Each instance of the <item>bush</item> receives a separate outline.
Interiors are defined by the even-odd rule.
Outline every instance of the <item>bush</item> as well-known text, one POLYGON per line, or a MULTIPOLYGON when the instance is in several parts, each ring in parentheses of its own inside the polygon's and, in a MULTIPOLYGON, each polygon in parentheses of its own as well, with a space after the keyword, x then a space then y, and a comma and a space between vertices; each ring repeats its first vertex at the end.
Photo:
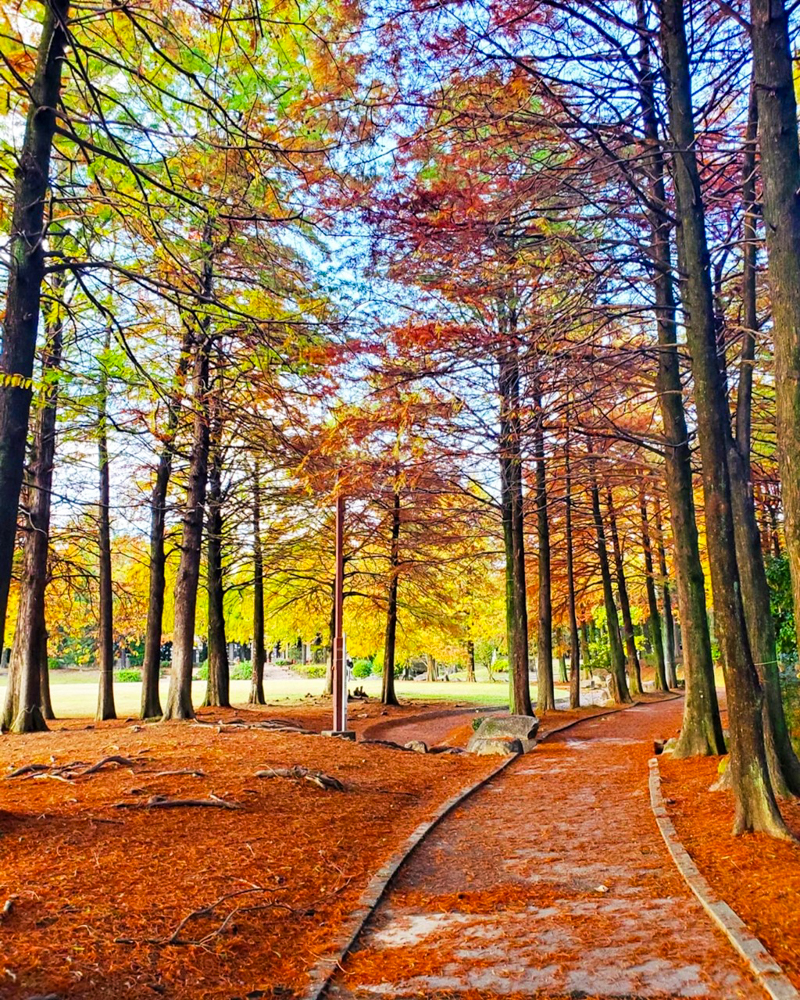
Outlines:
POLYGON ((368 659, 360 659, 355 661, 352 671, 353 677, 361 679, 371 676, 373 671, 372 662, 368 659))
POLYGON ((116 671, 115 676, 115 680, 120 683, 135 682, 142 682, 142 676, 141 671, 134 669, 124 669, 116 671))
POLYGON ((201 662, 194 672, 194 678, 202 680, 208 680, 209 672, 208 659, 201 661, 201 662))
POLYGON ((252 664, 250 660, 242 660, 232 664, 230 670, 230 678, 234 680, 247 680, 251 679, 252 673, 252 664))
POLYGON ((296 673, 308 678, 316 678, 325 677, 327 672, 327 668, 326 664, 311 663, 307 664, 292 664, 291 669, 296 673))

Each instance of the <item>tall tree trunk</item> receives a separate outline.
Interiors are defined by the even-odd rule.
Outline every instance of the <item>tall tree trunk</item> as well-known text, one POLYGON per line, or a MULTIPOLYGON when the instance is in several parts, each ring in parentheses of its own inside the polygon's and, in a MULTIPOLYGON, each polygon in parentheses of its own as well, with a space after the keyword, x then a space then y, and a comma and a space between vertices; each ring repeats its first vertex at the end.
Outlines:
POLYGON ((467 648, 467 682, 473 683, 476 681, 475 662, 475 646, 473 640, 468 640, 466 644, 467 648))
MULTIPOLYGON (((203 314, 193 321, 193 373, 192 380, 193 426, 188 488, 183 516, 181 550, 174 594, 175 614, 173 636, 172 666, 164 720, 194 718, 191 689, 197 598, 200 570, 202 538, 208 469, 209 445, 209 375, 211 343, 209 314, 203 314)), ((213 275, 210 259, 204 267, 202 302, 208 302, 211 295, 213 275)), ((203 242, 210 242, 211 235, 207 226, 207 238, 203 242)))
MULTIPOLYGON (((668 687, 673 689, 678 687, 677 670, 676 641, 676 625, 672 609, 672 598, 666 556, 666 550, 664 540, 664 533, 659 498, 656 492, 655 502, 656 541, 663 613, 663 629, 667 679, 668 687)), ((724 749, 724 740, 722 736, 720 723, 720 735, 724 749)), ((714 698, 716 702, 716 690, 714 686, 714 698)))
POLYGON ((607 491, 607 505, 619 599, 622 616, 627 665, 631 691, 635 694, 641 694, 643 690, 639 660, 635 644, 635 637, 625 574, 623 558, 612 494, 610 487, 607 491))
POLYGON ((0 534, 0 652, 2 648, 15 545, 18 506, 23 477, 32 391, 32 378, 44 276, 45 204, 49 182, 51 156, 67 38, 68 1, 64 0, 47 0, 43 6, 44 11, 22 147, 15 166, 14 197, 7 259, 9 266, 0 355, 0 534))
POLYGON ((569 702, 571 710, 580 706, 580 638, 577 618, 574 564, 574 547, 572 517, 573 509, 571 462, 569 429, 567 428, 564 447, 565 465, 565 502, 566 534, 566 555, 570 644, 570 689, 569 702))
POLYGON ((207 499, 207 583, 208 605, 208 680, 204 706, 230 707, 230 677, 224 611, 224 576, 222 554, 223 517, 222 510, 222 424, 220 395, 221 389, 221 366, 218 366, 210 405, 209 454, 209 469, 207 499))
MULTIPOLYGON (((678 601, 684 634, 683 666, 686 689, 683 724, 677 754, 683 756, 725 753, 725 749, 716 691, 706 603, 704 575, 701 562, 694 504, 691 460, 678 353, 677 311, 670 241, 672 224, 667 207, 664 176, 665 170, 654 87, 655 73, 650 61, 649 34, 644 0, 635 0, 638 26, 642 43, 639 54, 640 78, 639 87, 643 131, 650 154, 645 161, 648 178, 649 216, 658 345, 657 387, 665 441, 665 477, 674 545, 674 557, 678 589, 678 601)), ((667 635, 667 678, 671 688, 677 685, 673 621, 665 559, 662 570, 665 627, 667 635)))
POLYGON ((66 280, 61 274, 53 280, 52 320, 47 324, 47 334, 42 359, 42 386, 33 439, 30 469, 31 487, 30 491, 29 530, 24 546, 20 584, 20 601, 15 632, 16 639, 9 667, 8 696, 2 719, 2 729, 14 727, 18 732, 41 731, 47 728, 43 721, 55 718, 50 698, 45 611, 45 596, 47 583, 52 484, 55 454, 58 383, 63 347, 63 298, 66 280), (21 680, 28 670, 37 670, 39 677, 38 701, 19 701, 20 690, 24 690, 26 699, 36 696, 36 681, 21 680), (42 719, 36 712, 37 703, 42 719))
POLYGON ((110 468, 108 446, 108 354, 111 346, 110 329, 106 328, 104 344, 104 356, 100 364, 98 414, 98 458, 100 501, 98 511, 99 585, 99 611, 98 656, 100 674, 96 720, 116 719, 113 684, 114 651, 113 632, 113 601, 110 520, 110 468))
POLYGON ((191 335, 189 325, 185 323, 177 369, 175 390, 169 397, 167 423, 150 501, 151 516, 148 609, 142 674, 143 680, 140 716, 145 719, 162 716, 162 709, 159 691, 166 567, 165 534, 168 490, 172 472, 176 438, 180 417, 180 408, 191 352, 191 335))
POLYGON ((751 425, 753 365, 757 327, 756 251, 755 148, 757 125, 756 89, 752 85, 742 171, 742 200, 744 209, 742 298, 744 335, 735 416, 736 438, 729 440, 729 460, 737 560, 741 571, 742 596, 749 639, 757 671, 764 690, 763 715, 764 737, 773 787, 778 795, 800 794, 800 764, 791 743, 781 692, 775 635, 770 603, 770 591, 765 569, 761 538, 756 516, 751 473, 751 425))
POLYGON ((703 197, 696 157, 690 71, 682 0, 664 0, 660 8, 662 49, 667 71, 669 124, 674 153, 672 158, 678 220, 678 246, 687 339, 692 360, 705 504, 707 537, 715 613, 726 679, 731 737, 730 767, 736 804, 735 832, 754 830, 785 838, 790 836, 779 812, 769 777, 761 718, 762 691, 751 653, 741 596, 739 569, 736 556, 728 456, 730 422, 718 358, 709 257, 706 239, 703 197))
MULTIPOLYGON (((600 567, 609 639, 610 655, 610 693, 615 703, 620 704, 632 702, 628 688, 625 670, 625 658, 619 628, 617 609, 614 599, 604 525, 602 517, 596 471, 592 463, 590 487, 595 528, 598 559, 600 567)), ((588 439, 590 454, 591 452, 591 439, 588 439)))
POLYGON ((538 381, 534 379, 531 395, 535 411, 534 434, 537 526, 538 600, 537 662, 538 668, 537 693, 537 710, 543 712, 555 710, 553 663, 551 574, 551 560, 544 432, 544 418, 538 381))
POLYGON ((750 0, 754 88, 757 94, 764 218, 768 256, 768 276, 773 325, 779 456, 784 514, 784 537, 791 575, 798 643, 800 647, 800 150, 798 146, 798 121, 793 60, 787 13, 784 0, 750 0))
POLYGON ((384 660, 381 701, 384 705, 399 705, 395 691, 394 677, 398 602, 399 569, 400 561, 399 540, 401 524, 401 515, 400 494, 395 490, 393 500, 391 530, 390 563, 390 574, 384 652, 384 660))
POLYGON ((527 604, 522 483, 521 431, 519 409, 520 380, 518 350, 515 342, 510 339, 498 351, 498 384, 500 403, 500 444, 501 502, 506 564, 506 613, 509 662, 509 705, 511 713, 530 716, 534 714, 530 695, 527 604))
POLYGON ((655 689, 659 691, 668 691, 665 663, 661 616, 659 610, 654 577, 654 568, 644 481, 640 480, 639 494, 642 538, 642 542, 645 564, 645 582, 648 605, 651 638, 655 659, 655 689))
POLYGON ((252 495, 253 555, 254 577, 254 600, 253 639, 251 661, 252 673, 249 703, 262 705, 266 703, 264 688, 265 644, 264 589, 263 554, 261 536, 261 497, 259 464, 256 460, 254 464, 252 495))

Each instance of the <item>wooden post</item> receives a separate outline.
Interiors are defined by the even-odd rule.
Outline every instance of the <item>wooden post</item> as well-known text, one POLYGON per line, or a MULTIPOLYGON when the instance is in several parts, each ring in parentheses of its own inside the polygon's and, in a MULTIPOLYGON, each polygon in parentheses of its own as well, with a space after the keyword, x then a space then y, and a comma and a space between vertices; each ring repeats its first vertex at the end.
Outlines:
POLYGON ((345 656, 345 645, 343 629, 344 561, 344 528, 345 506, 344 496, 340 493, 337 497, 336 508, 334 627, 333 661, 332 665, 333 677, 333 725, 328 734, 354 739, 355 734, 347 729, 347 682, 345 656))

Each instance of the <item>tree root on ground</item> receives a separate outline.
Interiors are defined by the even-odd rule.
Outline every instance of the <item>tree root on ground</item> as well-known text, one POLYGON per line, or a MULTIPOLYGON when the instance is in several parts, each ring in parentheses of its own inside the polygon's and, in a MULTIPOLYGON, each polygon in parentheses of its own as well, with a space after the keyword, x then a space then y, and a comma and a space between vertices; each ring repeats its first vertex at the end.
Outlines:
POLYGON ((220 808, 234 810, 244 808, 241 804, 225 800, 212 793, 208 799, 171 799, 163 795, 153 795, 144 802, 128 802, 122 801, 114 804, 112 808, 121 809, 150 809, 161 808, 166 809, 190 807, 199 807, 220 808))
MULTIPOLYGON (((180 935, 187 924, 194 920, 211 917, 219 906, 228 900, 247 895, 266 892, 266 888, 255 886, 250 888, 233 891, 220 897, 215 901, 188 914, 179 923, 167 938, 159 939, 148 939, 147 943, 161 947, 170 946, 196 946, 205 947, 215 938, 227 932, 231 926, 232 922, 237 915, 268 909, 282 909, 302 915, 311 915, 311 913, 303 914, 287 904, 274 901, 246 906, 236 906, 224 917, 218 927, 202 937, 194 940, 181 939, 180 935)), ((131 938, 117 938, 116 943, 136 944, 131 938)))
POLYGON ((110 755, 93 764, 82 761, 76 761, 66 764, 55 764, 32 763, 24 765, 5 775, 5 779, 22 778, 55 778, 59 780, 70 782, 78 778, 92 775, 98 772, 110 764, 116 764, 122 767, 134 768, 138 762, 129 758, 118 755, 110 755))
POLYGON ((295 765, 289 768, 271 768, 260 770, 255 773, 256 778, 272 778, 276 777, 292 779, 299 782, 305 780, 324 790, 345 791, 344 785, 336 778, 323 772, 310 770, 300 765, 295 765))

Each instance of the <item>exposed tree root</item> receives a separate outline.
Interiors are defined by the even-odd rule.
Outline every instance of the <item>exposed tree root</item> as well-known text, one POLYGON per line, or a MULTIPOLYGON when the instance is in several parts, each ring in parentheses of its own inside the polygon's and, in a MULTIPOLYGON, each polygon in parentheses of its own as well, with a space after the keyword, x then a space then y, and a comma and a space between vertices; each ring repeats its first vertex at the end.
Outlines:
MULTIPOLYGON (((225 894, 212 903, 193 911, 181 920, 170 935, 163 939, 148 939, 148 943, 160 946, 205 946, 215 938, 227 932, 237 915, 266 909, 283 909, 293 913, 297 912, 289 905, 275 901, 249 906, 237 906, 224 917, 218 927, 197 940, 186 940, 179 936, 188 923, 194 920, 210 917, 221 904, 231 899, 267 891, 261 887, 252 887, 225 894)), ((121 943, 134 943, 129 939, 116 939, 121 943)))
POLYGON ((77 778, 91 775, 97 773, 108 765, 113 763, 123 767, 134 768, 138 762, 119 755, 110 755, 93 764, 82 761, 76 761, 66 764, 52 764, 35 763, 23 765, 5 776, 6 779, 21 777, 47 777, 70 782, 77 778))
POLYGON ((123 809, 151 809, 160 808, 165 809, 191 807, 221 808, 232 810, 237 810, 243 808, 241 804, 227 801, 212 794, 208 799, 170 799, 163 795, 154 795, 144 802, 116 802, 112 808, 123 809))
POLYGON ((254 774, 259 778, 271 778, 278 777, 301 781, 305 780, 324 790, 345 791, 344 785, 336 778, 323 772, 310 770, 300 765, 295 765, 290 768, 283 768, 260 770, 254 774))

